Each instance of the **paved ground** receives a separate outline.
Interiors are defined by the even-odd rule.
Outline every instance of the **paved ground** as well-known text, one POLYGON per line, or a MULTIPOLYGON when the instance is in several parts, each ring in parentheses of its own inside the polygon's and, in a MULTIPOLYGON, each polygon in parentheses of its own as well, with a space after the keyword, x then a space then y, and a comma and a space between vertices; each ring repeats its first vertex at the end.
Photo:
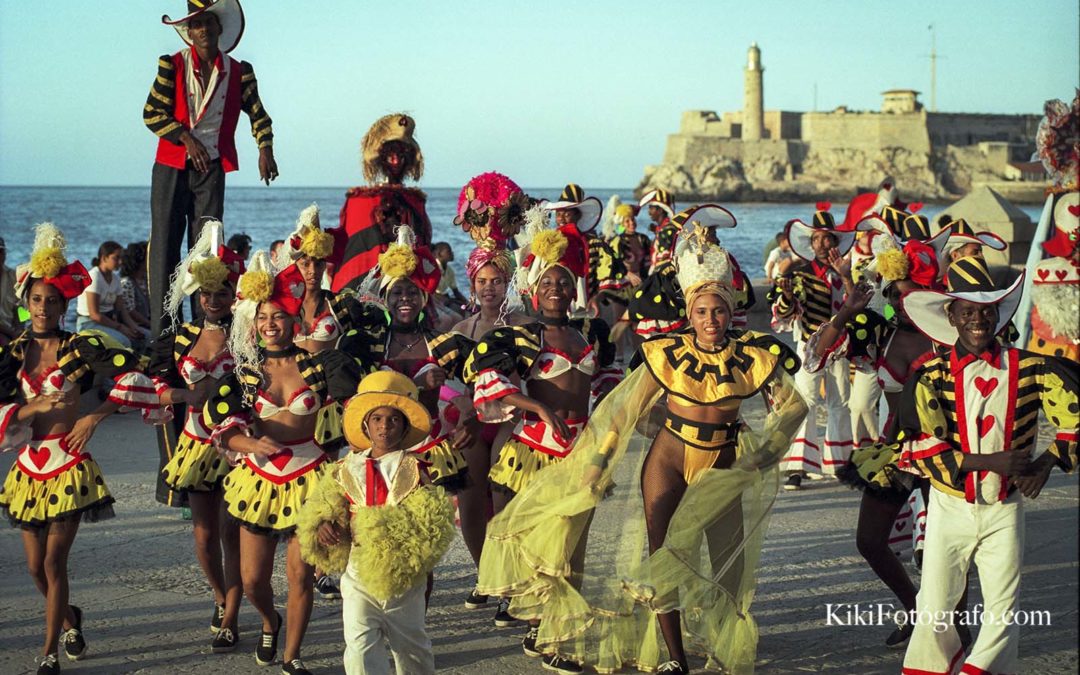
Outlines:
MULTIPOLYGON (((82 527, 71 558, 72 601, 86 609, 85 632, 91 649, 88 658, 76 664, 62 663, 65 672, 106 675, 125 673, 277 673, 277 668, 257 668, 251 655, 260 625, 255 612, 245 603, 240 617, 241 647, 232 655, 210 655, 209 615, 213 604, 193 557, 189 528, 176 511, 155 504, 151 479, 157 465, 153 435, 134 415, 125 415, 103 423, 90 445, 118 502, 114 520, 82 527)), ((766 543, 754 611, 762 627, 757 669, 762 673, 898 673, 902 654, 880 647, 889 627, 827 627, 825 603, 886 603, 891 599, 855 551, 853 536, 858 494, 831 481, 814 481, 804 491, 779 495, 766 543)), ((1029 504, 1023 608, 1050 611, 1052 626, 1022 629, 1021 673, 1077 673, 1078 489, 1076 478, 1055 474, 1039 499, 1029 504)), ((474 579, 465 549, 459 539, 438 569, 429 622, 440 673, 541 673, 539 664, 520 655, 517 630, 492 628, 487 611, 468 612, 460 605, 474 579)), ((17 530, 0 529, 0 673, 28 673, 40 646, 43 621, 42 602, 26 574, 17 530)), ((317 601, 303 656, 314 673, 340 673, 340 601, 317 601)), ((284 601, 285 580, 279 575, 275 582, 279 603, 284 601)), ((0 469, 6 473, 15 455, 0 456, 0 469)), ((979 594, 973 589, 971 603, 978 602, 979 594)))

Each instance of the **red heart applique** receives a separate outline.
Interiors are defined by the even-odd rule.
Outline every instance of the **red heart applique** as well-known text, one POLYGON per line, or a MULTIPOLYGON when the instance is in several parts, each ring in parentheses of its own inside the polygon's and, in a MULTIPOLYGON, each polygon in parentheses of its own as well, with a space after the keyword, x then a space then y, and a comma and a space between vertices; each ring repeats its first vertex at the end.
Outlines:
POLYGON ((540 363, 539 368, 541 372, 546 373, 550 371, 554 365, 553 361, 549 359, 545 359, 540 363))
POLYGON ((1059 280, 1063 280, 1066 276, 1068 271, 1064 270, 1055 270, 1055 274, 1056 276, 1059 280))
POLYGON ((1070 214, 1074 216, 1080 217, 1080 203, 1075 205, 1067 205, 1067 209, 1070 214))
POLYGON ((842 285, 842 280, 838 277, 833 275, 831 283, 833 287, 839 289, 842 285))
POLYGON ((51 453, 50 449, 46 447, 35 448, 31 447, 28 450, 28 455, 33 464, 40 470, 44 468, 50 459, 51 453))
POLYGON ((331 334, 336 331, 336 326, 335 326, 331 324, 326 326, 326 330, 327 334, 331 334))
POLYGON ((293 457, 293 451, 290 449, 285 449, 268 457, 269 461, 280 471, 284 471, 286 467, 293 457))
POLYGON ((990 415, 985 417, 979 417, 977 420, 977 424, 980 438, 984 438, 994 426, 996 422, 994 415, 990 415))
POLYGON ((996 378, 985 379, 977 376, 974 380, 975 385, 981 395, 985 398, 997 387, 999 380, 996 378))
POLYGON ((314 396, 307 396, 302 399, 304 404, 305 408, 309 410, 313 409, 316 403, 314 396))
POLYGON ((1042 269, 1037 269, 1036 271, 1038 276, 1041 280, 1045 280, 1048 276, 1050 270, 1044 268, 1042 269))
POLYGON ((62 373, 58 372, 54 372, 49 378, 49 383, 56 389, 61 389, 64 381, 64 377, 62 373))
POLYGON ((899 521, 895 522, 894 526, 897 532, 902 532, 904 528, 906 525, 906 520, 904 521, 899 521))
POLYGON ((538 444, 542 444, 544 437, 544 424, 540 422, 529 424, 525 424, 522 429, 522 435, 538 444))
POLYGON ((262 402, 260 401, 256 401, 254 405, 254 409, 257 414, 261 413, 264 407, 262 402))

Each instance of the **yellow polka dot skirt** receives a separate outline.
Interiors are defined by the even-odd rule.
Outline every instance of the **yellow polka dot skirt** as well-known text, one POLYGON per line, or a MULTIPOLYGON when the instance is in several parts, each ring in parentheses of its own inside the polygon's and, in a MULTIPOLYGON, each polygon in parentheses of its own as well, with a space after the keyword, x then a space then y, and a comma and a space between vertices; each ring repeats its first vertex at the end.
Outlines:
POLYGON ((33 529, 42 528, 55 521, 79 517, 85 522, 93 522, 114 517, 113 505, 115 501, 109 492, 98 464, 91 457, 86 457, 66 470, 46 480, 38 480, 25 473, 17 464, 12 466, 0 491, 0 508, 5 512, 13 526, 33 529))
POLYGON ((247 463, 243 462, 232 470, 224 479, 224 497, 227 513, 248 530, 256 533, 279 538, 289 538, 295 531, 299 509, 331 466, 331 462, 322 462, 306 473, 281 484, 275 483, 255 473, 247 463))
POLYGON ((204 441, 192 437, 182 433, 177 444, 177 449, 168 463, 162 470, 162 479, 176 492, 209 492, 219 488, 225 477, 232 469, 226 460, 208 440, 204 441))

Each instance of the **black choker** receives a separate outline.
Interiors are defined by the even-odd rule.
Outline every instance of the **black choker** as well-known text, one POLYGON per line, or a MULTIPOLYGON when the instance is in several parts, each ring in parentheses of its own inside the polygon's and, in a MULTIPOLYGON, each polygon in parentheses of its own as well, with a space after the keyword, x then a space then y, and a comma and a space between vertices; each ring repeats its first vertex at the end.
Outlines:
POLYGON ((275 350, 267 348, 263 348, 263 353, 266 358, 284 358, 294 356, 300 351, 299 348, 294 345, 290 345, 280 350, 275 350))
POLYGON ((421 332, 421 327, 419 323, 409 326, 396 323, 391 323, 391 330, 393 333, 404 334, 415 334, 421 332))
POLYGON ((31 338, 40 339, 45 339, 55 337, 59 335, 59 330, 55 329, 44 331, 35 331, 31 329, 28 332, 31 338))
POLYGON ((542 315, 538 317, 539 322, 545 326, 552 327, 565 327, 570 325, 570 319, 568 316, 552 317, 542 315))

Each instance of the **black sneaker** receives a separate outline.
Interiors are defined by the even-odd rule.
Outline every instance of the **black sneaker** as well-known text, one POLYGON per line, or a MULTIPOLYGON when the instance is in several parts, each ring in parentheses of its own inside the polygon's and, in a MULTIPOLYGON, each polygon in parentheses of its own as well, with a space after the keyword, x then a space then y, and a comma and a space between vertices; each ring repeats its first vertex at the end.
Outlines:
POLYGON ((341 592, 337 583, 328 575, 322 575, 314 582, 314 587, 324 599, 337 599, 341 598, 341 592))
POLYGON ((690 671, 677 661, 676 660, 672 660, 660 665, 656 672, 661 673, 688 674, 690 671))
POLYGON ((223 627, 216 634, 212 642, 212 653, 226 653, 234 651, 238 643, 238 637, 237 633, 234 629, 227 627, 223 627))
POLYGON ((784 490, 789 491, 793 491, 801 489, 802 477, 800 474, 791 474, 788 478, 784 485, 784 490))
POLYGON ((211 621, 211 632, 214 633, 221 629, 222 624, 225 613, 225 609, 224 605, 216 604, 215 602, 214 611, 211 621))
POLYGON ((913 632, 914 628, 914 623, 906 623, 902 625, 898 624, 896 628, 887 638, 885 642, 886 647, 893 649, 897 649, 905 647, 913 632))
POLYGON ((60 671, 58 660, 56 654, 50 654, 46 656, 38 657, 36 661, 37 665, 36 675, 58 675, 60 671))
POLYGON ((516 626, 520 621, 511 615, 508 611, 510 601, 506 598, 502 598, 499 602, 497 613, 494 617, 494 626, 502 628, 516 626))
POLYGON ((71 606, 71 610, 75 616, 75 622, 73 627, 63 632, 61 636, 65 655, 70 661, 78 661, 84 657, 88 649, 85 639, 82 634, 82 624, 83 614, 81 609, 75 606, 71 606))
POLYGON ((582 666, 568 659, 566 659, 556 654, 544 656, 542 663, 544 669, 567 674, 575 674, 584 672, 582 666))
POLYGON ((283 664, 282 671, 282 675, 312 675, 311 671, 306 669, 301 659, 297 658, 283 664))
POLYGON ((255 654, 256 663, 261 666, 267 666, 274 662, 276 655, 276 650, 278 638, 283 621, 280 613, 275 612, 277 620, 276 628, 271 632, 261 632, 261 636, 259 642, 256 647, 255 654))
POLYGON ((464 603, 465 608, 470 609, 479 609, 483 608, 488 604, 489 596, 480 594, 474 589, 467 598, 464 603))
POLYGON ((542 652, 537 649, 538 627, 531 627, 522 639, 521 643, 524 654, 530 657, 538 657, 542 656, 542 652))

